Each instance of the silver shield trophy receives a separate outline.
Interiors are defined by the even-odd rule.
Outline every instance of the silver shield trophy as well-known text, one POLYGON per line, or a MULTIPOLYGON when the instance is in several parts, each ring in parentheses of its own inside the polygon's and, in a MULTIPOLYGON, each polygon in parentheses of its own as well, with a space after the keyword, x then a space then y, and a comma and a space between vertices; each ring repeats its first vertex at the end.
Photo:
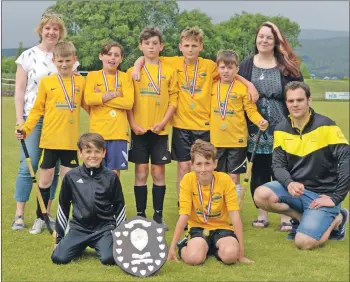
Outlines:
POLYGON ((155 274, 163 266, 167 259, 168 254, 168 250, 165 238, 165 233, 164 226, 152 220, 138 216, 136 216, 129 220, 121 223, 112 233, 113 235, 113 254, 116 264, 129 274, 139 277, 146 277, 155 274))

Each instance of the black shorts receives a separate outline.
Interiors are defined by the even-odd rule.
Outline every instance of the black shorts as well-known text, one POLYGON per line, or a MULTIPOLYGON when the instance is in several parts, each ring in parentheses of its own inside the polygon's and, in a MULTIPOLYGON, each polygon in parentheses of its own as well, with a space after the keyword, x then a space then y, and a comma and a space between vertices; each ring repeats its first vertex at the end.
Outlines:
POLYGON ((149 164, 149 159, 151 156, 151 164, 158 165, 162 165, 167 164, 171 162, 171 157, 169 149, 168 140, 168 135, 160 135, 156 134, 151 131, 147 131, 144 135, 137 135, 131 130, 131 143, 128 156, 129 161, 138 164, 149 164))
POLYGON ((235 231, 224 229, 218 229, 210 231, 209 236, 207 237, 206 238, 203 234, 203 228, 197 227, 192 227, 189 232, 190 238, 190 239, 194 238, 199 237, 203 238, 207 243, 209 248, 208 251, 207 255, 214 255, 218 260, 222 260, 218 257, 218 249, 216 245, 219 239, 226 237, 234 237, 238 242, 238 240, 234 232, 235 231))
POLYGON ((217 148, 217 153, 216 157, 218 161, 218 165, 217 166, 216 171, 228 173, 233 174, 239 174, 244 173, 246 172, 247 160, 246 156, 247 154, 247 147, 237 147, 235 148, 217 148))
POLYGON ((210 134, 209 130, 190 130, 173 127, 172 139, 172 143, 171 156, 173 160, 180 161, 187 161, 191 160, 190 153, 191 147, 197 139, 201 139, 205 141, 210 141, 210 134))
POLYGON ((77 154, 77 150, 60 150, 48 149, 44 149, 42 154, 42 159, 40 167, 43 169, 50 169, 55 167, 58 160, 59 159, 62 166, 68 167, 69 168, 73 168, 79 166, 79 163, 77 154))

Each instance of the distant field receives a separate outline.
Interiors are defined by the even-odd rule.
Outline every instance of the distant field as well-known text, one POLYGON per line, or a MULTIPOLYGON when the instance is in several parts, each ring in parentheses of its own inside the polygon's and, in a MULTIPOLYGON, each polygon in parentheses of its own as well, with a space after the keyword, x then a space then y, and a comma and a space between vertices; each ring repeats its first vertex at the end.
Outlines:
MULTIPOLYGON (((269 228, 262 230, 256 230, 251 225, 251 221, 256 218, 257 213, 252 201, 250 192, 247 192, 241 213, 244 229, 246 255, 256 263, 252 265, 238 265, 226 266, 219 262, 213 257, 208 258, 205 265, 194 267, 174 262, 167 262, 158 274, 142 281, 244 281, 349 281, 349 229, 344 241, 335 241, 327 242, 323 247, 313 251, 298 251, 292 242, 286 240, 286 233, 278 232, 279 219, 277 215, 270 215, 269 220, 271 224, 269 228)), ((33 192, 26 208, 25 220, 27 225, 27 230, 16 232, 10 230, 15 211, 15 203, 13 196, 19 156, 19 142, 15 140, 14 133, 15 120, 14 101, 12 97, 3 97, 2 102, 2 125, 1 129, 2 143, 2 242, 2 281, 141 281, 124 273, 119 267, 107 267, 100 264, 96 257, 96 252, 90 249, 85 252, 81 259, 77 260, 66 266, 57 266, 51 263, 50 257, 54 244, 53 240, 46 231, 39 235, 31 235, 28 231, 35 218, 35 196, 33 192)), ((176 222, 178 217, 176 200, 176 163, 173 162, 166 167, 166 180, 167 188, 164 211, 165 220, 170 230, 166 235, 167 244, 170 244, 176 222)), ((345 136, 349 139, 349 104, 345 102, 312 102, 315 110, 328 116, 336 121, 344 132, 345 136)), ((134 176, 134 167, 131 163, 128 171, 122 171, 121 180, 127 208, 128 219, 136 214, 133 190, 134 176)), ((80 132, 88 131, 88 116, 82 112, 80 132)), ((147 215, 152 215, 152 204, 151 181, 149 180, 149 190, 147 215)), ((349 208, 349 196, 344 202, 344 206, 349 208)), ((57 210, 57 201, 54 201, 53 210, 57 210)))

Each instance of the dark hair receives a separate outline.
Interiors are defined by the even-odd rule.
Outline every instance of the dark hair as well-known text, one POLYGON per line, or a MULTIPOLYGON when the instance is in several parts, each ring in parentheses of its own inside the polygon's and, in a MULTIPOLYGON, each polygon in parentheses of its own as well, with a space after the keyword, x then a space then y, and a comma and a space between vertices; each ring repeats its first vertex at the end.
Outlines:
POLYGON ((121 51, 121 57, 123 57, 123 50, 122 46, 117 42, 113 41, 111 42, 107 42, 103 44, 102 45, 100 53, 101 54, 103 55, 108 54, 109 50, 110 51, 112 47, 118 47, 121 51))
POLYGON ((304 82, 300 81, 293 81, 291 82, 290 82, 286 85, 284 90, 285 100, 287 100, 287 91, 289 90, 293 90, 300 89, 300 88, 304 90, 306 97, 308 100, 311 96, 311 94, 309 86, 304 82))
POLYGON ((157 36, 158 36, 161 44, 163 41, 163 37, 161 32, 159 28, 155 27, 147 27, 141 32, 140 37, 140 42, 141 44, 143 40, 147 40, 152 37, 157 36))
POLYGON ((199 139, 197 139, 193 145, 192 145, 190 153, 192 164, 195 160, 195 155, 197 154, 201 155, 208 160, 211 159, 214 161, 216 160, 216 151, 217 151, 214 145, 213 145, 209 142, 199 139))
POLYGON ((229 65, 235 65, 237 68, 239 65, 239 58, 237 54, 237 53, 232 50, 221 50, 217 52, 217 56, 216 60, 217 66, 218 64, 223 62, 226 66, 229 65))
POLYGON ((96 148, 105 150, 105 141, 103 137, 100 134, 96 133, 85 133, 81 135, 77 144, 80 151, 81 151, 86 148, 91 148, 90 143, 94 144, 94 145, 96 148))
POLYGON ((294 52, 292 48, 287 40, 276 25, 270 22, 264 22, 258 29, 256 33, 255 40, 255 54, 259 54, 256 44, 257 37, 259 32, 260 32, 261 28, 266 27, 270 28, 273 34, 275 42, 274 51, 274 55, 277 61, 277 65, 279 69, 284 76, 290 75, 294 77, 300 77, 300 62, 294 52))

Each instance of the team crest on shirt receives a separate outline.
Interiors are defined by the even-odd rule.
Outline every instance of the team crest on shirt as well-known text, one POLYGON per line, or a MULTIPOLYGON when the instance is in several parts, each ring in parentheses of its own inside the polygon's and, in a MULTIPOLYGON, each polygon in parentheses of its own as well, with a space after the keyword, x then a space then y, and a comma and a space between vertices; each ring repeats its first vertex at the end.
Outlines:
POLYGON ((204 77, 207 76, 207 73, 203 73, 199 74, 200 77, 204 77))
POLYGON ((222 198, 221 194, 216 194, 214 193, 212 197, 213 202, 214 201, 218 201, 222 199, 222 198))
POLYGON ((78 94, 79 94, 81 90, 79 86, 75 86, 75 93, 78 94))
POLYGON ((231 93, 233 94, 229 95, 229 98, 232 99, 237 99, 238 98, 238 94, 236 93, 231 93))
POLYGON ((167 77, 163 75, 160 77, 165 80, 167 77))

